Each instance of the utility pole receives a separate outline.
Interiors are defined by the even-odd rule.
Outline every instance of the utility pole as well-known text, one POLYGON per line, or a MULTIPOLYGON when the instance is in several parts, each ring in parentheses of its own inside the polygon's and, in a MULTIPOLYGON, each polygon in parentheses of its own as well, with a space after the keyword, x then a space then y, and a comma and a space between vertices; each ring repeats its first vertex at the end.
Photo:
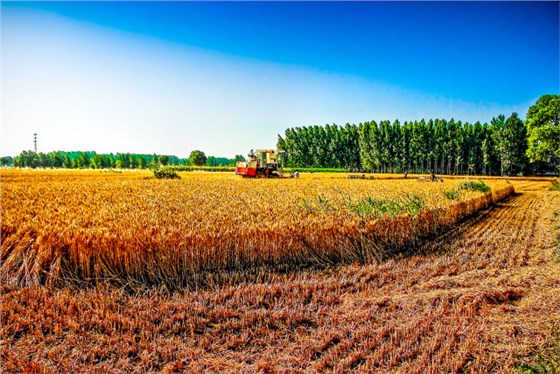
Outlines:
POLYGON ((37 153, 37 133, 32 134, 34 135, 34 152, 37 153))

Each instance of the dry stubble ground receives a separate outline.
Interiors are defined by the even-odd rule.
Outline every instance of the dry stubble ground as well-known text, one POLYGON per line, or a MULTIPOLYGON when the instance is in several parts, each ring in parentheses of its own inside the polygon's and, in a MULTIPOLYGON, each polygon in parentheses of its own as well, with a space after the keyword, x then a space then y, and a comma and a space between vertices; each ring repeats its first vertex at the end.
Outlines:
POLYGON ((98 287, 87 290, 35 287, 2 289, 0 364, 6 372, 51 372, 212 371, 258 372, 265 371, 315 372, 327 371, 344 372, 352 369, 363 372, 511 372, 520 363, 527 362, 547 345, 560 330, 560 264, 554 258, 555 238, 554 228, 560 225, 560 193, 546 191, 547 183, 515 182, 518 194, 464 222, 453 230, 425 243, 418 254, 392 259, 379 264, 334 267, 326 270, 272 275, 266 282, 226 286, 218 289, 166 295, 158 290, 135 296, 110 288, 98 287))

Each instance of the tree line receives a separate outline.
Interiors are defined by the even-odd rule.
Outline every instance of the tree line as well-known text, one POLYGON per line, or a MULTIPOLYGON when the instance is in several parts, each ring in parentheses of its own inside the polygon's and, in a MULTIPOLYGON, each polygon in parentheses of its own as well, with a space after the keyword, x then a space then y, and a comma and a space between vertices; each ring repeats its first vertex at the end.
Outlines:
POLYGON ((0 165, 5 166, 38 168, 57 168, 80 169, 86 168, 101 169, 114 168, 121 169, 141 169, 156 168, 162 166, 182 165, 197 166, 229 166, 235 164, 236 161, 243 157, 238 155, 233 159, 222 157, 206 156, 204 152, 196 150, 191 152, 189 158, 182 158, 172 155, 168 155, 121 153, 99 154, 93 151, 87 152, 72 152, 58 151, 46 153, 29 151, 22 151, 18 156, 12 157, 9 156, 0 158, 0 165))
POLYGON ((513 113, 507 118, 503 115, 496 116, 488 123, 473 123, 441 119, 434 119, 406 122, 394 121, 368 122, 357 124, 314 126, 289 128, 278 139, 278 148, 286 150, 285 165, 292 167, 339 168, 372 172, 423 173, 495 175, 538 174, 560 172, 560 95, 544 95, 529 109, 525 123, 520 119, 517 113, 513 113))
MULTIPOLYGON (((434 119, 415 121, 373 121, 356 124, 315 126, 288 128, 282 136, 278 136, 278 148, 285 151, 284 166, 295 168, 313 168, 327 169, 334 168, 374 172, 460 174, 491 175, 506 175, 560 173, 560 95, 543 95, 528 110, 525 121, 521 120, 516 112, 506 118, 503 114, 495 117, 488 123, 473 123, 441 119, 434 119)), ((206 156, 201 150, 193 150, 188 158, 181 159, 176 156, 122 153, 112 154, 98 154, 94 152, 61 152, 37 153, 24 150, 18 157, 0 157, 0 166, 59 168, 116 168, 141 169, 172 165, 205 166, 231 166, 244 157, 238 154, 232 159, 220 157, 206 156)))

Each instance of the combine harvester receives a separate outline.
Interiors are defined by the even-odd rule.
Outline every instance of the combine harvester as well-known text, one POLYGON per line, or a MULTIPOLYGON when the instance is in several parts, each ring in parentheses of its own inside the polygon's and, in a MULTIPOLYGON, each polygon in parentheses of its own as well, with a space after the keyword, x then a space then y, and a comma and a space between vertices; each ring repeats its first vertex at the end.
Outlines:
POLYGON ((271 149, 257 149, 255 153, 252 149, 248 156, 247 161, 238 161, 236 164, 236 174, 245 177, 267 177, 265 178, 279 177, 283 177, 282 158, 283 150, 271 149))

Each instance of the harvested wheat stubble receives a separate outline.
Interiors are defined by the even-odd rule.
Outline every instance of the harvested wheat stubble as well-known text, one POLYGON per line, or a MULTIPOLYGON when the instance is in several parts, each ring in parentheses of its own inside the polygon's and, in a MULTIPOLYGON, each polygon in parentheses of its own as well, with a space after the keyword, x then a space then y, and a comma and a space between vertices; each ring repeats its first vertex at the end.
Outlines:
POLYGON ((0 261, 0 278, 4 283, 17 285, 60 284, 89 285, 107 281, 133 288, 164 285, 170 289, 211 285, 217 274, 250 273, 260 268, 292 270, 304 267, 382 260, 418 243, 422 238, 435 233, 511 194, 514 189, 504 181, 491 181, 492 193, 463 191, 458 199, 452 201, 445 198, 445 191, 456 188, 462 181, 421 184, 413 180, 352 180, 313 175, 297 179, 249 180, 232 175, 204 173, 187 173, 179 180, 145 179, 143 174, 133 173, 114 174, 95 172, 33 171, 3 171, 2 251, 0 261))

